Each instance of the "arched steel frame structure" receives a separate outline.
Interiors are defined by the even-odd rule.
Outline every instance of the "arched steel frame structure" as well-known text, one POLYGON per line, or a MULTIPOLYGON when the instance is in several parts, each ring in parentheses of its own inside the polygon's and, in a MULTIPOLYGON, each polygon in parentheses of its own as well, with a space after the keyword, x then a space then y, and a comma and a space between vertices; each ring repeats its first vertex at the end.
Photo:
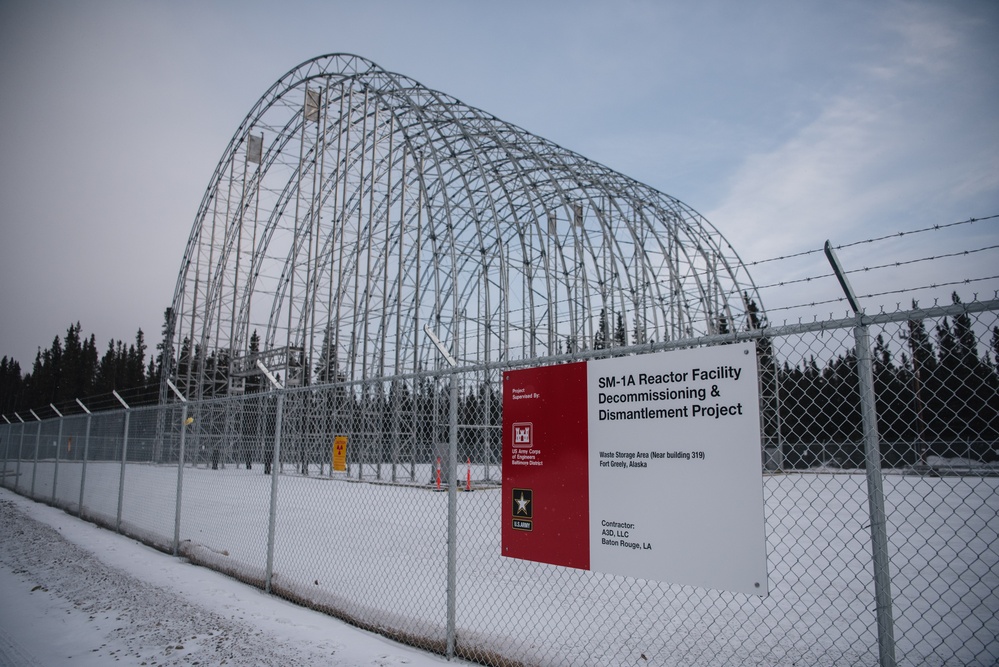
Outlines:
POLYGON ((733 248, 707 220, 678 200, 447 95, 353 55, 333 54, 307 61, 284 75, 261 97, 235 132, 208 185, 188 240, 174 295, 168 347, 174 354, 173 377, 188 397, 239 391, 256 357, 284 369, 286 384, 366 379, 434 368, 439 358, 421 330, 427 324, 447 343, 458 342, 461 360, 490 363, 569 352, 601 345, 678 339, 748 326, 749 301, 761 302, 749 274, 733 248))

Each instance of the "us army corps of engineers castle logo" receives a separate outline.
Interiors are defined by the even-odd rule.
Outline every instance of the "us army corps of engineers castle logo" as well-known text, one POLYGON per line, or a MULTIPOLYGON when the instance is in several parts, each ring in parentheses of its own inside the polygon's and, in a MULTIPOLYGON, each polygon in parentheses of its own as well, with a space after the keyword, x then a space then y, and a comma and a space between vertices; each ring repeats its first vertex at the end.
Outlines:
POLYGON ((513 423, 513 440, 512 444, 514 448, 529 448, 533 447, 533 424, 530 422, 513 423))

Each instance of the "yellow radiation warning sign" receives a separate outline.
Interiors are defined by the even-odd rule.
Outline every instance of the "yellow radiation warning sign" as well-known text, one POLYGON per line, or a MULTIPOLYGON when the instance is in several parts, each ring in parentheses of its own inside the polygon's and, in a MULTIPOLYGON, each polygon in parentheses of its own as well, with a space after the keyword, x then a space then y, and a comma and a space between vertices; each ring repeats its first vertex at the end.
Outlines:
POLYGON ((346 464, 347 436, 335 436, 333 447, 333 466, 332 468, 334 472, 346 472, 346 464))

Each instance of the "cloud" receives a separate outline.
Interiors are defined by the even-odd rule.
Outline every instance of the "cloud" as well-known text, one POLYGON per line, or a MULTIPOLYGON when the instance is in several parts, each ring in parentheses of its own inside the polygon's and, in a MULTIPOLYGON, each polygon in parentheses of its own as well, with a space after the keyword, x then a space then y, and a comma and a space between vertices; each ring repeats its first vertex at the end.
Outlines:
POLYGON ((801 248, 805 236, 820 244, 823 234, 844 229, 867 217, 869 211, 878 208, 900 195, 884 176, 872 182, 872 176, 889 157, 892 147, 886 144, 885 132, 889 123, 879 111, 858 100, 843 98, 832 102, 824 112, 795 136, 774 150, 748 156, 732 179, 724 203, 707 214, 708 219, 728 230, 729 241, 753 258, 763 258, 801 248))
POLYGON ((905 5, 906 13, 885 13, 885 46, 876 58, 863 61, 853 78, 825 96, 814 116, 773 149, 748 153, 730 178, 720 203, 705 214, 746 258, 765 259, 805 247, 820 247, 823 240, 853 241, 930 222, 941 223, 998 211, 972 209, 981 201, 986 206, 999 207, 999 123, 993 111, 984 113, 995 99, 995 78, 969 63, 981 54, 981 48, 963 44, 956 31, 969 22, 962 17, 943 16, 920 5, 905 5))

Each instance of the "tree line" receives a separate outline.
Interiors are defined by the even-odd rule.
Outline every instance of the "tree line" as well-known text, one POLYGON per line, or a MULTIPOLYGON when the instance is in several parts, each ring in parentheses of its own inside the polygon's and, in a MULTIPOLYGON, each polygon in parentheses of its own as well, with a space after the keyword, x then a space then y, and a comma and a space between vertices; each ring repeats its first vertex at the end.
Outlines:
POLYGON ((24 373, 16 360, 4 356, 0 362, 0 413, 11 419, 16 411, 24 418, 30 409, 48 408, 52 404, 62 411, 80 412, 75 399, 80 399, 91 410, 115 407, 118 403, 111 391, 117 391, 131 406, 157 403, 160 372, 160 355, 146 360, 147 347, 142 329, 138 329, 134 341, 127 344, 122 340, 110 340, 103 354, 99 353, 95 335, 84 335, 80 322, 69 326, 64 337, 55 336, 48 349, 39 349, 29 372, 24 373))
MULTIPOLYGON (((900 356, 894 355, 883 334, 875 338, 872 354, 876 409, 883 464, 888 467, 926 463, 929 456, 960 457, 987 463, 999 459, 999 327, 992 327, 989 349, 980 355, 978 340, 969 315, 963 314, 950 319, 944 318, 930 330, 924 321, 912 320, 903 327, 900 356)), ((856 355, 852 350, 838 355, 820 367, 813 356, 793 366, 785 361, 776 371, 776 407, 779 419, 777 439, 784 444, 784 467, 799 468, 827 465, 855 468, 864 466, 862 423, 856 355)), ((961 303, 956 293, 952 302, 961 303)))

